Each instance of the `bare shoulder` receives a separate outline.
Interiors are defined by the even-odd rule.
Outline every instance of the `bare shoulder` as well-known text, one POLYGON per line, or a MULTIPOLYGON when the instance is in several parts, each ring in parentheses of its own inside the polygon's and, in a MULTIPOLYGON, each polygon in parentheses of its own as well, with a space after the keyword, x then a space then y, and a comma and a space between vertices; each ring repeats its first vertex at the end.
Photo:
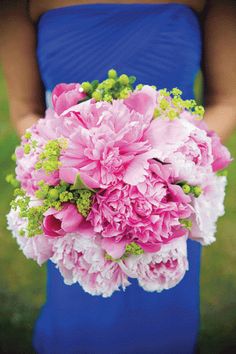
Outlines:
MULTIPOLYGON (((92 1, 64 0, 50 0, 52 1, 44 0, 39 1, 37 0, 29 0, 28 2, 28 6, 29 14, 33 22, 38 22, 37 21, 41 15, 49 10, 64 7, 76 5, 94 3, 99 2, 97 1, 92 1)), ((108 1, 99 1, 100 3, 105 2, 110 2, 108 1)))

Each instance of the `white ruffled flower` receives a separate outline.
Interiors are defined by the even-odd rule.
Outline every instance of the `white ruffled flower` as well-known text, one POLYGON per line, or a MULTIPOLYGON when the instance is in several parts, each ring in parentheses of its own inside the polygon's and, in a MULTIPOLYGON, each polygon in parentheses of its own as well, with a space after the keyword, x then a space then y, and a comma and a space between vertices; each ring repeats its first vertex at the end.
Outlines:
POLYGON ((26 257, 35 260, 40 266, 52 256, 52 248, 50 239, 43 235, 39 235, 32 237, 28 237, 26 234, 27 223, 27 219, 19 217, 19 210, 11 208, 11 209, 7 216, 8 228, 12 233, 13 237, 17 239, 16 240, 18 244, 20 249, 26 257), (22 229, 25 232, 25 236, 20 235, 22 229))
POLYGON ((193 205, 195 213, 192 217, 192 227, 190 235, 191 239, 198 241, 203 245, 208 245, 215 241, 216 225, 217 220, 220 216, 224 215, 224 204, 226 181, 227 183, 226 177, 222 176, 217 176, 214 174, 210 174, 207 178, 201 187, 202 187, 203 191, 201 195, 197 198, 193 198, 193 205))
POLYGON ((137 256, 130 256, 121 264, 122 268, 130 277, 137 278, 140 286, 145 290, 153 292, 154 291, 160 292, 172 288, 180 282, 188 269, 188 267, 186 237, 182 237, 164 245, 163 245, 160 251, 153 253, 147 253, 137 256))
POLYGON ((82 286, 85 291, 92 295, 102 295, 103 297, 107 297, 111 296, 113 292, 119 290, 120 286, 124 289, 130 284, 125 273, 122 270, 117 262, 110 261, 105 258, 105 252, 101 247, 99 237, 94 237, 93 231, 86 229, 81 234, 75 233, 68 234, 63 237, 56 239, 53 243, 53 252, 54 254, 51 260, 56 264, 64 279, 65 284, 70 285, 77 282, 82 286))

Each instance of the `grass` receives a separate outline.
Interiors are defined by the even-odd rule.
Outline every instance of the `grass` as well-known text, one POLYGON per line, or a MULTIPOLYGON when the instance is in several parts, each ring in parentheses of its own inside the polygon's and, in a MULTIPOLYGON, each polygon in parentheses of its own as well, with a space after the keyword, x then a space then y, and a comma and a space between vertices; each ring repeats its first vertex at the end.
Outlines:
MULTIPOLYGON (((31 345, 32 329, 39 310, 45 299, 45 267, 39 268, 33 261, 27 260, 19 251, 15 242, 6 229, 5 216, 8 210, 11 197, 11 188, 5 182, 5 175, 12 170, 13 166, 10 157, 18 140, 9 123, 9 116, 6 93, 6 89, 0 72, 0 114, 1 118, 0 143, 0 185, 1 189, 0 208, 0 305, 0 353, 19 354, 34 353, 31 345)), ((236 213, 236 167, 233 163, 229 169, 229 178, 226 201, 226 215, 219 220, 218 228, 217 243, 203 249, 201 284, 201 328, 199 340, 200 353, 205 354, 236 353, 236 338, 235 334, 236 326, 236 269, 235 265, 236 255, 236 238, 235 233, 236 223, 235 219, 236 213)), ((236 156, 236 135, 234 135, 227 144, 234 156, 236 156)))
POLYGON ((0 79, 0 115, 1 119, 0 132, 0 188, 1 192, 0 203, 0 241, 1 245, 0 250, 0 310, 0 354, 24 354, 33 353, 31 346, 32 329, 40 307, 43 303, 45 298, 45 268, 40 268, 32 261, 26 259, 19 251, 15 241, 6 230, 6 225, 5 216, 9 208, 9 203, 12 196, 12 188, 5 183, 5 175, 11 172, 14 164, 10 158, 18 141, 13 129, 9 124, 9 116, 5 86, 1 74, 0 79))

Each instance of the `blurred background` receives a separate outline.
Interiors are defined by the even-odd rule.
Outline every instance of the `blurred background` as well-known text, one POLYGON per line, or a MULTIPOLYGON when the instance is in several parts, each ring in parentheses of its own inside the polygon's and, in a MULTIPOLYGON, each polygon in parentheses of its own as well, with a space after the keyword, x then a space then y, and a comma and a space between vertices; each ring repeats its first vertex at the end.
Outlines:
MULTIPOLYGON (((5 182, 5 176, 13 170, 14 164, 10 157, 19 141, 9 121, 9 116, 6 89, 1 70, 0 71, 0 314, 0 354, 23 354, 34 353, 31 342, 33 327, 39 311, 45 299, 46 273, 45 265, 41 268, 33 261, 27 260, 19 250, 14 239, 6 229, 6 215, 9 209, 9 204, 12 197, 12 187, 5 182)), ((204 354, 236 353, 236 228, 236 166, 234 162, 228 170, 228 182, 226 202, 226 215, 220 219, 218 225, 217 242, 210 246, 203 249, 201 277, 201 328, 199 340, 199 351, 204 354)), ((236 157, 236 134, 226 143, 233 156, 236 157)), ((201 90, 201 76, 197 77, 195 89, 196 96, 200 98, 201 90)))

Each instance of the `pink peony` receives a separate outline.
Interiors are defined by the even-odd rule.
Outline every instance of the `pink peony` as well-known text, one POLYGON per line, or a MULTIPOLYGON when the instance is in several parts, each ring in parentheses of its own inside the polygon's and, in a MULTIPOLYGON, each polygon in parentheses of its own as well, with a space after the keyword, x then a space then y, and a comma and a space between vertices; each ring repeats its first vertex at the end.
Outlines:
POLYGON ((38 182, 43 180, 48 184, 53 186, 59 183, 59 175, 58 171, 47 174, 41 169, 36 171, 35 166, 37 162, 45 144, 50 140, 56 139, 58 136, 58 132, 56 126, 59 126, 60 123, 54 123, 58 121, 54 118, 52 118, 52 112, 49 110, 47 110, 45 119, 41 119, 31 128, 26 131, 31 134, 30 141, 34 142, 35 146, 30 148, 30 152, 25 154, 24 149, 25 145, 29 143, 23 135, 22 141, 20 146, 16 148, 16 177, 20 182, 22 187, 28 194, 33 195, 38 188, 38 182))
POLYGON ((83 219, 83 217, 78 211, 75 205, 69 203, 65 203, 60 211, 53 208, 48 209, 44 214, 43 227, 43 231, 46 236, 53 237, 57 237, 64 236, 68 233, 75 232, 79 229, 79 226, 83 219))
POLYGON ((153 115, 157 100, 157 94, 156 90, 151 87, 145 84, 141 90, 134 91, 134 92, 130 94, 128 98, 124 100, 125 105, 128 107, 131 112, 134 111, 140 113, 140 114, 145 116, 145 120, 149 121, 150 123, 153 118, 153 115))
POLYGON ((64 278, 64 282, 69 285, 78 282, 83 288, 87 292, 92 295, 102 295, 103 297, 107 297, 111 296, 113 292, 119 290, 120 285, 124 289, 130 284, 125 273, 123 272, 118 263, 105 259, 105 251, 101 248, 100 241, 100 237, 95 234, 89 223, 82 223, 79 232, 65 235, 65 237, 56 239, 53 243, 53 254, 52 261, 56 264, 64 278))
POLYGON ((143 136, 150 123, 155 106, 155 96, 152 89, 147 88, 132 94, 127 100, 116 100, 111 103, 88 101, 78 105, 63 113, 66 118, 74 118, 78 125, 76 131, 72 130, 68 143, 68 147, 63 153, 61 159, 60 178, 69 183, 73 183, 78 173, 87 185, 92 188, 104 188, 113 184, 124 175, 126 164, 133 160, 136 155, 144 153, 150 150, 151 146, 143 136))
POLYGON ((216 172, 223 169, 227 167, 232 160, 230 153, 226 147, 222 144, 218 135, 213 131, 209 130, 208 126, 204 120, 197 120, 194 115, 193 115, 189 112, 185 111, 181 114, 181 118, 188 120, 190 122, 207 133, 207 136, 211 139, 212 149, 213 158, 212 167, 213 171, 216 172))
POLYGON ((144 182, 140 183, 136 186, 131 186, 120 182, 95 195, 94 203, 88 218, 94 227, 94 230, 103 236, 102 247, 114 258, 118 258, 122 256, 128 243, 135 242, 141 246, 146 252, 154 252, 158 251, 163 243, 167 243, 174 238, 183 236, 187 232, 180 222, 180 219, 188 218, 192 214, 192 209, 190 205, 191 199, 183 193, 182 188, 176 185, 172 185, 168 179, 170 173, 167 168, 156 162, 151 165, 149 173, 144 182))
POLYGON ((155 291, 160 292, 171 288, 177 285, 182 279, 188 269, 187 251, 186 242, 186 237, 182 237, 179 239, 175 240, 168 244, 162 246, 161 250, 155 253, 147 253, 137 256, 130 256, 119 264, 129 277, 137 278, 140 286, 147 291, 155 291))
POLYGON ((72 106, 76 105, 77 104, 86 97, 86 95, 81 88, 80 84, 76 83, 67 84, 63 83, 61 84, 56 85, 52 93, 52 101, 55 112, 59 115, 72 106))
POLYGON ((8 224, 8 228, 12 233, 16 240, 20 248, 26 257, 35 260, 40 266, 52 256, 52 246, 50 238, 45 238, 44 235, 39 235, 32 237, 28 237, 26 233, 24 237, 20 235, 20 231, 22 230, 26 232, 27 220, 19 216, 19 211, 17 210, 11 209, 7 217, 8 224))
POLYGON ((220 139, 215 132, 211 131, 209 131, 208 134, 212 141, 212 145, 213 159, 214 159, 212 165, 213 171, 216 172, 223 169, 227 168, 230 162, 232 161, 230 153, 228 149, 221 143, 220 139))
POLYGON ((224 214, 224 202, 226 182, 226 177, 222 176, 217 176, 213 173, 207 176, 202 186, 203 192, 198 198, 194 198, 193 201, 194 214, 192 216, 192 221, 193 225, 190 234, 190 238, 194 240, 199 241, 202 245, 206 245, 210 244, 215 241, 216 225, 217 219, 224 214))
POLYGON ((172 167, 172 176, 177 180, 185 180, 192 184, 199 183, 205 175, 212 172, 213 155, 212 152, 211 139, 209 138, 204 130, 198 128, 188 121, 184 119, 178 119, 168 122, 164 120, 158 119, 152 122, 149 129, 145 132, 145 137, 157 152, 157 157, 164 162, 170 163, 172 167))
MULTIPOLYGON (((144 86, 141 90, 131 93, 128 98, 115 100, 111 103, 104 101, 96 102, 95 100, 91 99, 71 107, 63 112, 62 116, 72 117, 79 122, 81 126, 88 129, 92 128, 96 128, 104 124, 112 126, 114 131, 119 132, 127 123, 127 119, 125 115, 128 111, 128 119, 134 122, 137 122, 137 114, 139 117, 140 123, 144 124, 146 128, 150 123, 153 117, 153 113, 156 105, 156 93, 154 89, 148 86, 144 86)), ((135 136, 132 137, 136 140, 138 134, 143 132, 143 128, 134 123, 133 125, 134 129, 130 133, 131 136, 136 132, 135 136)))

